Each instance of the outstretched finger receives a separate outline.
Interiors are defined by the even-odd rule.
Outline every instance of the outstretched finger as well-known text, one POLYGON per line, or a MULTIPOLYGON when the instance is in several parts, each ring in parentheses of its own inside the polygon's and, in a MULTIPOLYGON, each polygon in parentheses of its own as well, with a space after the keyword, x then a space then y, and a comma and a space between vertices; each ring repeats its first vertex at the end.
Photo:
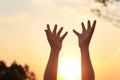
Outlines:
POLYGON ((51 32, 49 24, 47 24, 47 30, 51 32))
POLYGON ((55 26, 53 30, 53 34, 56 34, 57 26, 57 24, 55 24, 55 26))
POLYGON ((45 30, 45 32, 48 39, 49 35, 48 30, 45 30))
POLYGON ((93 34, 96 24, 96 20, 94 20, 92 27, 92 32, 93 34))
POLYGON ((59 37, 63 29, 63 27, 61 27, 57 34, 59 37))
POLYGON ((75 30, 72 31, 78 36, 80 36, 80 33, 75 30))
POLYGON ((81 24, 82 28, 82 32, 85 32, 86 30, 84 23, 82 22, 81 24))
POLYGON ((61 41, 65 38, 68 33, 67 31, 66 33, 63 33, 65 34, 61 37, 61 41))
POLYGON ((87 30, 90 30, 91 26, 90 20, 88 20, 87 25, 88 26, 87 30))

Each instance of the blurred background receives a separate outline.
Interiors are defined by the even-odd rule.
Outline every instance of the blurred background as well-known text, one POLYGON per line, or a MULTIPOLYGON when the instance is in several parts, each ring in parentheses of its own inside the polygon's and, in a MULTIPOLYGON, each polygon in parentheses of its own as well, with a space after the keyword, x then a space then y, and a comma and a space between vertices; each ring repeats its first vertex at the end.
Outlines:
MULTIPOLYGON (((64 29, 63 32, 68 31, 69 33, 65 39, 63 43, 63 48, 62 48, 59 60, 59 67, 64 61, 73 59, 79 62, 77 63, 80 64, 80 50, 79 50, 77 38, 72 31, 74 29, 78 30, 76 31, 81 31, 81 22, 87 23, 87 20, 97 20, 97 24, 96 27, 90 46, 90 53, 93 66, 94 67, 96 80, 120 80, 120 75, 119 77, 120 69, 120 16, 120 0, 0 0, 0 61, 4 61, 5 62, 7 66, 9 66, 15 61, 20 64, 23 65, 27 64, 29 66, 30 70, 34 72, 37 80, 42 80, 43 78, 44 72, 49 56, 50 48, 45 34, 44 29, 46 29, 46 24, 50 24, 51 25, 51 29, 53 29, 54 25, 54 24, 58 24, 58 28, 62 27, 63 25, 64 29)), ((58 71, 58 80, 64 80, 64 76, 62 76, 58 71)), ((79 79, 72 79, 74 80, 80 80, 81 76, 79 76, 79 79)), ((72 80, 70 79, 65 79, 66 80, 72 80)))

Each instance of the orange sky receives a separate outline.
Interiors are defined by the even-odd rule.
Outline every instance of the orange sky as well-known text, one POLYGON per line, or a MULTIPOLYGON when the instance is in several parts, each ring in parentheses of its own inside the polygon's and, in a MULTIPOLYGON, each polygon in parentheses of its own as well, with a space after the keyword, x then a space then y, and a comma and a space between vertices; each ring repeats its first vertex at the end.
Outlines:
POLYGON ((90 53, 92 62, 95 72, 96 80, 120 80, 119 74, 120 72, 120 62, 119 64, 120 58, 120 29, 115 26, 110 22, 101 18, 96 17, 95 15, 90 12, 89 7, 90 5, 87 3, 86 5, 86 0, 82 2, 83 1, 77 0, 50 0, 52 1, 46 0, 2 0, 4 1, 0 1, 0 50, 0 60, 4 60, 8 65, 12 63, 15 59, 18 63, 23 64, 27 64, 29 65, 31 70, 32 70, 36 73, 38 80, 42 80, 45 68, 49 55, 50 48, 49 47, 44 30, 46 28, 46 24, 49 23, 53 29, 54 25, 54 24, 58 24, 59 29, 62 25, 64 28, 63 32, 67 31, 69 32, 63 43, 63 48, 62 48, 59 60, 60 62, 68 57, 72 57, 77 59, 80 60, 80 51, 78 47, 78 43, 77 38, 72 31, 72 29, 76 29, 81 31, 81 27, 80 25, 83 20, 86 23, 88 19, 92 20, 96 19, 97 23, 95 31, 90 45, 90 53))

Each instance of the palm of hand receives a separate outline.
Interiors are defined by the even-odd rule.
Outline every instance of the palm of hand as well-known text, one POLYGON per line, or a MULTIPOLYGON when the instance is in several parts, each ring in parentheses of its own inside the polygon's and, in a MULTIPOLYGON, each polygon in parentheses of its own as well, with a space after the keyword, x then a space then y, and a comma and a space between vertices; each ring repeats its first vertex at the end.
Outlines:
POLYGON ((78 36, 79 43, 79 47, 88 47, 93 33, 95 28, 96 22, 97 21, 94 21, 92 27, 89 20, 88 22, 88 27, 86 31, 85 27, 83 22, 82 25, 82 30, 83 28, 82 33, 80 33, 75 30, 72 31, 78 36))
POLYGON ((49 44, 50 44, 51 49, 57 50, 61 51, 60 50, 62 46, 62 42, 65 37, 66 36, 68 32, 64 33, 65 34, 60 37, 60 35, 63 29, 63 28, 62 26, 58 32, 56 32, 57 30, 57 26, 56 24, 53 30, 53 31, 52 33, 48 24, 47 26, 47 30, 45 30, 49 44))
POLYGON ((50 44, 51 47, 55 49, 56 48, 60 50, 62 46, 62 42, 59 36, 55 35, 51 33, 49 35, 49 39, 48 40, 50 44))
POLYGON ((80 47, 84 46, 88 46, 91 38, 90 36, 90 32, 85 31, 87 32, 82 33, 79 38, 79 45, 80 47))

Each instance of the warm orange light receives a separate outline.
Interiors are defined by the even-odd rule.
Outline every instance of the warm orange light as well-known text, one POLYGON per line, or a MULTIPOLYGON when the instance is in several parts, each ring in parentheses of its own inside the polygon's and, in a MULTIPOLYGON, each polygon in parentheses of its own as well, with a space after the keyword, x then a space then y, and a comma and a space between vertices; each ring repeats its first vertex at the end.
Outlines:
POLYGON ((80 61, 76 59, 72 58, 70 58, 68 59, 62 60, 59 65, 58 71, 60 75, 68 80, 74 80, 80 77, 81 75, 81 70, 80 61))

